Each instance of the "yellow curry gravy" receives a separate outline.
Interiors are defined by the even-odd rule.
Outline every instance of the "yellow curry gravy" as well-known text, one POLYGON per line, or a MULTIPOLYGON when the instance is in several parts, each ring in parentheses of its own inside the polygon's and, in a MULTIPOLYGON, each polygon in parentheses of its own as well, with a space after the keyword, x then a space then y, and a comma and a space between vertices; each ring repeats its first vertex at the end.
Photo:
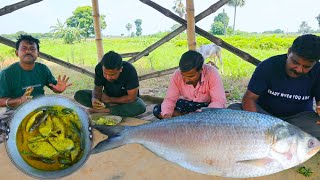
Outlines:
POLYGON ((40 111, 38 109, 32 112, 25 117, 21 123, 18 129, 16 137, 16 143, 21 156, 29 165, 37 169, 50 171, 54 170, 58 170, 67 168, 71 166, 80 160, 83 154, 83 149, 81 143, 81 122, 77 114, 73 110, 60 106, 53 106, 49 107, 45 107, 51 109, 43 112, 48 113, 48 117, 53 120, 52 127, 51 131, 46 137, 40 133, 39 128, 42 123, 47 123, 48 119, 44 121, 37 127, 32 131, 27 131, 26 127, 30 118, 36 113, 40 111), (29 148, 31 143, 35 142, 48 142, 53 150, 57 152, 55 155, 49 158, 45 158, 42 156, 33 152, 29 148), (57 144, 62 144, 66 142, 70 143, 62 147, 57 147, 57 144), (30 141, 36 137, 40 137, 40 140, 36 141, 30 141), (51 139, 55 139, 57 143, 55 144, 52 143, 51 139), (43 159, 47 161, 43 162, 43 159), (50 163, 46 162, 48 161, 49 159, 50 163))

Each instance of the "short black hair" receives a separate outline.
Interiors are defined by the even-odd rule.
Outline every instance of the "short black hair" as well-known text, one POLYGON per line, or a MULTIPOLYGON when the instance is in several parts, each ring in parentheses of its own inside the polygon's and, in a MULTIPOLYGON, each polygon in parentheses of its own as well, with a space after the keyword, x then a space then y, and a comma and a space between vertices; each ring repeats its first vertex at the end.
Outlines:
POLYGON ((204 60, 203 56, 198 52, 193 50, 188 50, 190 51, 185 52, 181 57, 179 64, 180 71, 183 72, 189 71, 194 68, 196 68, 197 71, 201 70, 202 66, 203 66, 204 60))
POLYGON ((319 61, 320 59, 320 36, 318 36, 311 34, 306 34, 300 36, 295 39, 290 49, 290 52, 294 53, 299 56, 307 60, 312 61, 319 61))
POLYGON ((20 42, 22 41, 26 41, 31 44, 35 43, 37 46, 38 51, 40 51, 39 43, 40 43, 39 39, 35 38, 30 35, 23 35, 21 34, 18 38, 15 45, 16 46, 16 50, 20 49, 19 48, 20 42))
POLYGON ((122 59, 121 55, 113 51, 110 51, 104 55, 101 61, 102 61, 102 65, 107 69, 120 69, 122 66, 122 59))

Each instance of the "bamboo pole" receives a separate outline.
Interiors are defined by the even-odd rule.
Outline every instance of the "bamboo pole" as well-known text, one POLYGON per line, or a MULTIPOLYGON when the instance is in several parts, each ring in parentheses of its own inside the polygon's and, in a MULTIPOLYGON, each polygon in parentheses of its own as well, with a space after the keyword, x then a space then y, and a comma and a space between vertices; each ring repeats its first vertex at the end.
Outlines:
POLYGON ((10 13, 17 10, 25 7, 35 3, 41 2, 43 0, 27 0, 23 1, 10 5, 4 7, 0 9, 0 16, 10 13))
MULTIPOLYGON (((169 41, 185 30, 186 30, 186 27, 184 26, 180 26, 180 27, 170 33, 161 39, 144 50, 135 56, 128 60, 128 62, 132 63, 137 61, 138 60, 142 57, 156 49, 156 48, 169 41)), ((215 12, 221 7, 229 1, 230 0, 220 0, 206 9, 206 10, 199 14, 195 17, 195 21, 197 22, 201 20, 206 17, 215 12)), ((139 0, 142 2, 154 8, 158 11, 162 13, 161 10, 162 12, 161 6, 160 6, 149 0, 139 0)), ((172 15, 172 14, 164 12, 163 14, 169 17, 172 15)), ((166 9, 165 11, 170 11, 166 9)))
MULTIPOLYGON (((141 52, 132 52, 130 53, 126 53, 120 54, 122 58, 126 58, 135 56, 141 52)), ((148 53, 143 56, 148 56, 149 54, 148 53)))
POLYGON ((165 70, 159 71, 144 75, 137 77, 139 78, 139 82, 140 81, 148 79, 162 76, 166 75, 171 74, 176 71, 179 67, 172 67, 174 68, 170 68, 165 70))
POLYGON ((97 50, 98 62, 101 61, 102 58, 104 54, 102 39, 101 32, 100 20, 99 7, 98 0, 92 0, 92 4, 93 14, 94 23, 95 37, 97 50))
POLYGON ((187 26, 187 32, 188 46, 189 50, 195 50, 196 48, 195 30, 195 26, 194 9, 194 4, 193 0, 186 0, 186 8, 187 16, 186 14, 187 26))
MULTIPOLYGON (((195 29, 198 34, 204 37, 225 49, 238 56, 244 60, 254 65, 256 65, 260 63, 260 61, 249 54, 231 45, 219 38, 196 26, 195 25, 195 29)), ((161 13, 177 22, 186 27, 188 25, 187 24, 186 20, 183 19, 173 13, 167 9, 161 6, 150 0, 139 0, 141 1, 155 9, 161 13)), ((197 15, 196 19, 197 21, 197 17, 198 17, 197 15)), ((221 0, 218 2, 223 1, 221 0)), ((226 0, 228 1, 230 0, 226 0)))

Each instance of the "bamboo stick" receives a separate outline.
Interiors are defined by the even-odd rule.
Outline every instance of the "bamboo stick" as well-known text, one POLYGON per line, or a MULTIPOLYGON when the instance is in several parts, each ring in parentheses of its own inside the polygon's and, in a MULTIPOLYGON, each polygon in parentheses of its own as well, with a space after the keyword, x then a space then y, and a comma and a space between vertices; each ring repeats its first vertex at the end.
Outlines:
MULTIPOLYGON (((244 60, 251 63, 251 64, 256 65, 260 63, 260 61, 249 54, 227 43, 221 39, 215 36, 196 26, 195 25, 196 32, 204 37, 225 49, 238 56, 244 60)), ((186 20, 183 19, 171 12, 167 9, 162 7, 154 2, 150 0, 139 0, 141 1, 157 10, 166 16, 169 17, 182 25, 186 27, 188 25, 187 24, 186 20)))
POLYGON ((95 37, 97 50, 98 62, 101 61, 102 58, 104 54, 102 39, 101 32, 100 20, 99 7, 98 0, 92 0, 92 4, 93 14, 94 23, 95 37))
POLYGON ((137 77, 139 78, 139 82, 140 81, 148 79, 162 76, 166 75, 171 74, 174 72, 176 72, 174 71, 180 67, 174 67, 172 68, 160 71, 155 72, 148 74, 137 77))
POLYGON ((193 0, 186 0, 186 8, 187 16, 186 14, 187 26, 187 32, 188 46, 189 50, 195 50, 196 48, 195 30, 195 26, 194 9, 194 4, 193 0))
MULTIPOLYGON (((135 62, 147 54, 148 54, 166 42, 170 41, 173 38, 185 30, 186 28, 185 26, 181 26, 175 30, 164 37, 141 52, 135 56, 128 60, 128 62, 132 63, 135 62)), ((195 17, 195 21, 197 22, 208 16, 216 11, 230 0, 221 0, 212 5, 207 9, 195 17)), ((153 5, 154 5, 152 1, 148 0, 139 0, 142 2, 154 8, 159 11, 157 7, 156 9, 153 5)), ((169 13, 163 13, 164 15, 168 16, 172 15, 169 13)), ((158 5, 156 4, 155 4, 156 7, 158 5)))
MULTIPOLYGON (((133 52, 131 53, 126 53, 120 54, 122 58, 126 58, 135 56, 141 52, 133 52)), ((148 56, 150 54, 145 54, 145 56, 148 56)))
POLYGON ((25 7, 35 3, 41 2, 43 0, 27 0, 23 1, 10 5, 4 7, 0 9, 0 16, 10 13, 17 10, 25 7))

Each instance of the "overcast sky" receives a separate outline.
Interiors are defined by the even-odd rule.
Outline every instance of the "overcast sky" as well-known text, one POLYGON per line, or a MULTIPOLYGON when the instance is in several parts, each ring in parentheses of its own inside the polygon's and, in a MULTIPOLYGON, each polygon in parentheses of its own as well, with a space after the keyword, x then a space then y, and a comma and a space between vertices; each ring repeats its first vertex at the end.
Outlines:
MULTIPOLYGON (((313 29, 319 29, 318 23, 315 17, 320 14, 320 0, 247 0, 244 7, 237 8, 236 29, 251 32, 261 32, 271 30, 279 29, 290 32, 296 32, 302 21, 306 21, 313 29)), ((43 0, 43 1, 18 10, 0 17, 1 28, 0 29, 0 34, 6 34, 15 33, 19 31, 34 33, 38 32, 43 33, 51 31, 50 27, 56 24, 58 18, 62 23, 67 19, 78 6, 91 5, 91 0, 43 0)), ((170 28, 175 22, 148 6, 142 3, 138 0, 99 0, 100 14, 106 15, 107 29, 102 31, 103 35, 113 35, 128 34, 125 27, 127 23, 133 23, 137 19, 142 19, 142 34, 150 34, 162 31, 170 30, 170 28)), ((234 8, 225 5, 217 12, 197 23, 198 26, 206 30, 209 30, 215 16, 224 9, 230 18, 229 26, 233 25, 233 14, 234 8)), ((195 8, 195 14, 198 14, 216 2, 218 0, 194 0, 195 8)), ((171 10, 172 10, 174 0, 155 0, 153 1, 171 10)), ((19 0, 0 0, 0 8, 21 1, 19 0)))

